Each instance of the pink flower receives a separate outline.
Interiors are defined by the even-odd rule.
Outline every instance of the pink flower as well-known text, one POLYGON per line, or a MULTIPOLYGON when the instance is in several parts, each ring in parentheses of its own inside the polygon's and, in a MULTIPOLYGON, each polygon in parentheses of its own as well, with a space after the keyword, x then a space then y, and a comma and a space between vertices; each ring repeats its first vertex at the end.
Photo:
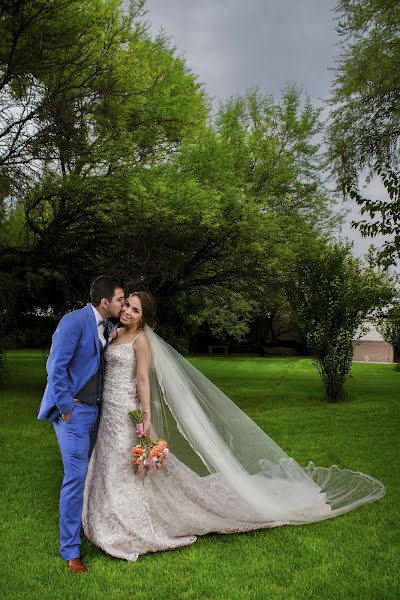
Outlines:
POLYGON ((138 423, 135 428, 137 433, 138 437, 142 437, 144 434, 144 427, 143 423, 138 423))
POLYGON ((149 456, 144 460, 144 464, 147 471, 149 473, 153 472, 156 468, 156 464, 154 458, 149 456))
POLYGON ((148 474, 154 473, 161 467, 169 452, 166 440, 160 438, 156 440, 145 434, 144 429, 144 425, 142 421, 143 416, 139 410, 129 412, 129 417, 133 422, 135 427, 135 431, 140 440, 140 444, 137 444, 132 450, 132 457, 136 472, 142 479, 148 474))

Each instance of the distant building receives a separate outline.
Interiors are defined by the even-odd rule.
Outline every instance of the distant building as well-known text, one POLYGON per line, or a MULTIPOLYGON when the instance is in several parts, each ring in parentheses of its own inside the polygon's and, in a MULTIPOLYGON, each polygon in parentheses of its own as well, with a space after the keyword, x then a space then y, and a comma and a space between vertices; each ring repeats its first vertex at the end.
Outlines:
POLYGON ((353 341, 354 354, 353 355, 353 361, 385 363, 393 363, 395 360, 395 354, 393 346, 389 343, 385 341, 383 337, 373 323, 369 322, 365 324, 368 328, 367 332, 363 334, 360 332, 353 341))

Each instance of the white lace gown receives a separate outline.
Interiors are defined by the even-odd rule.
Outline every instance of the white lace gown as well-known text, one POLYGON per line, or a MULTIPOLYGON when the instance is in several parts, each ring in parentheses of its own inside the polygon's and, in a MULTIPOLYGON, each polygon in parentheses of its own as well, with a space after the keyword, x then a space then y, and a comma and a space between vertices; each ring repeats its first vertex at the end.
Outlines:
POLYGON ((136 561, 141 554, 172 549, 191 544, 196 541, 196 536, 212 532, 231 533, 280 526, 285 522, 252 522, 248 508, 235 497, 212 475, 203 477, 191 470, 170 453, 168 467, 142 479, 135 474, 131 458, 131 449, 139 442, 127 412, 140 408, 136 385, 136 359, 134 349, 130 343, 109 347, 105 355, 106 373, 100 422, 97 440, 90 462, 86 481, 82 522, 86 537, 110 555, 130 561, 136 561))

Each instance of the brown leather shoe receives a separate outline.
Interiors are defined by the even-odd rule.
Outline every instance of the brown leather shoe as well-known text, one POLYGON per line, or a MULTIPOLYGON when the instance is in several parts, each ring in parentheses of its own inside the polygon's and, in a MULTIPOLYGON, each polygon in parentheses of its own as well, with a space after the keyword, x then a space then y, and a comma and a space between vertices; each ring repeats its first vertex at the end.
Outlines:
POLYGON ((67 564, 68 567, 71 572, 75 574, 80 573, 87 573, 88 571, 86 567, 79 556, 77 558, 66 560, 67 564))

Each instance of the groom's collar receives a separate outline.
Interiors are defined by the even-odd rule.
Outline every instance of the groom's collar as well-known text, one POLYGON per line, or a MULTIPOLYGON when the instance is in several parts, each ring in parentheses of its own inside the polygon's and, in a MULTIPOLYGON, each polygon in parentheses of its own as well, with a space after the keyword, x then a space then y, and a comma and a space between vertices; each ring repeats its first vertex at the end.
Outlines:
POLYGON ((96 320, 96 321, 97 326, 100 322, 103 322, 107 320, 103 318, 98 311, 93 305, 94 304, 90 304, 91 308, 92 307, 94 315, 96 320))

